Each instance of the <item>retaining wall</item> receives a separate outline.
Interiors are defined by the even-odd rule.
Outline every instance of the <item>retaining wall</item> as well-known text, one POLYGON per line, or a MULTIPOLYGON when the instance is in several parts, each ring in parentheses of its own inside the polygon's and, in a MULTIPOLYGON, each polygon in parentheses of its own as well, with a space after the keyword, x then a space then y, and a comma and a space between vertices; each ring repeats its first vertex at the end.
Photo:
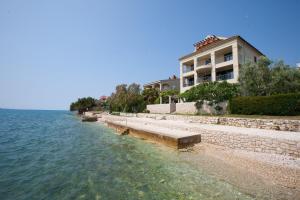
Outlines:
POLYGON ((198 111, 195 105, 196 102, 192 102, 176 103, 176 113, 181 114, 195 114, 199 112, 201 114, 225 114, 227 110, 228 101, 220 103, 219 103, 216 105, 212 106, 206 101, 204 101, 201 109, 198 111), (222 109, 219 111, 218 112, 215 108, 215 106, 220 106, 222 109))
POLYGON ((202 116, 180 115, 172 115, 164 114, 166 115, 159 114, 143 113, 139 113, 135 116, 139 117, 154 118, 161 118, 163 117, 168 120, 181 120, 191 122, 209 124, 217 124, 233 126, 251 128, 268 129, 272 130, 289 131, 293 131, 300 132, 300 120, 280 119, 262 119, 242 118, 228 117, 206 116, 202 116))
MULTIPOLYGON (((235 127, 231 127, 229 128, 225 126, 220 128, 216 128, 211 126, 204 126, 200 124, 196 123, 192 123, 185 121, 172 122, 156 118, 152 120, 143 121, 141 117, 135 118, 116 116, 107 116, 106 121, 114 122, 126 120, 132 123, 140 123, 152 128, 154 132, 157 129, 154 127, 161 127, 170 129, 174 130, 187 131, 201 134, 201 142, 202 142, 228 147, 234 149, 238 149, 257 152, 269 153, 273 153, 283 155, 287 155, 299 158, 300 156, 300 138, 297 133, 266 130, 252 129, 243 129, 235 127)), ((163 115, 156 115, 161 117, 163 115)))
POLYGON ((221 131, 201 131, 201 138, 202 142, 228 147, 234 149, 238 149, 257 152, 269 153, 273 153, 283 155, 287 155, 300 158, 300 141, 282 139, 265 137, 258 136, 254 136, 242 134, 232 134, 227 132, 221 131))
POLYGON ((147 105, 147 110, 149 110, 151 114, 152 113, 159 113, 163 114, 167 113, 171 113, 175 112, 176 108, 176 105, 173 103, 169 103, 171 104, 155 104, 147 105))

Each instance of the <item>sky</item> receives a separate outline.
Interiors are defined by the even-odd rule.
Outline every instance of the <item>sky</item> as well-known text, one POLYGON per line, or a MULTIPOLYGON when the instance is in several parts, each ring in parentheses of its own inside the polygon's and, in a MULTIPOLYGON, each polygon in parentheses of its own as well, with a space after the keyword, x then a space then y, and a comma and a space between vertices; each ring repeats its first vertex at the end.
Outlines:
POLYGON ((34 1, 0 0, 0 108, 35 109, 68 109, 70 103, 80 97, 89 96, 98 98, 102 95, 109 95, 114 91, 116 84, 135 82, 141 84, 157 80, 165 79, 174 74, 179 76, 179 63, 178 58, 192 52, 194 43, 203 39, 207 35, 211 34, 228 37, 234 35, 239 35, 256 47, 272 60, 278 60, 282 59, 288 64, 295 66, 300 60, 300 1, 296 0, 283 1, 265 0, 229 0, 225 1, 217 0, 213 1, 199 0, 99 0, 38 0, 34 1))

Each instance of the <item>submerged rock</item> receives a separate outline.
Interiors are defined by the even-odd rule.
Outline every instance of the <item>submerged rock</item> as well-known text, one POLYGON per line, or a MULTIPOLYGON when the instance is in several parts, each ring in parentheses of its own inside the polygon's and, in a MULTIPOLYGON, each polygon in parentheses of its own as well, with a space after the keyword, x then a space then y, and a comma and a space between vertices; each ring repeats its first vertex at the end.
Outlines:
POLYGON ((158 182, 160 183, 164 183, 165 181, 165 179, 162 179, 158 182))
POLYGON ((83 121, 81 122, 93 122, 97 121, 97 117, 95 116, 82 116, 81 120, 83 121))

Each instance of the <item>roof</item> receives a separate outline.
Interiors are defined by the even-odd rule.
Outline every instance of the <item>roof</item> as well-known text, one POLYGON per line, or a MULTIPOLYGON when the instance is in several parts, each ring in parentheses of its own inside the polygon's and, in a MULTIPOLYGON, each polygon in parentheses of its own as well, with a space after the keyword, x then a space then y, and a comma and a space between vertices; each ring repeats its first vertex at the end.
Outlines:
POLYGON ((238 35, 237 35, 225 39, 220 37, 214 36, 207 37, 207 38, 201 41, 194 44, 195 48, 196 46, 196 51, 194 52, 181 57, 179 60, 184 60, 182 59, 188 58, 195 55, 199 53, 200 49, 202 50, 200 51, 205 51, 217 46, 221 45, 234 40, 236 39, 240 39, 252 48, 258 52, 262 55, 264 55, 264 54, 248 42, 240 36, 238 35))
POLYGON ((205 39, 198 42, 194 44, 194 46, 196 50, 197 51, 198 51, 202 48, 208 45, 217 41, 226 39, 228 38, 224 38, 218 37, 214 35, 208 35, 205 39))
POLYGON ((178 78, 174 79, 169 79, 159 80, 144 84, 143 86, 147 86, 159 83, 164 82, 174 81, 178 81, 180 79, 178 78))
POLYGON ((98 99, 103 100, 104 100, 108 98, 109 97, 102 95, 104 96, 102 96, 98 99))

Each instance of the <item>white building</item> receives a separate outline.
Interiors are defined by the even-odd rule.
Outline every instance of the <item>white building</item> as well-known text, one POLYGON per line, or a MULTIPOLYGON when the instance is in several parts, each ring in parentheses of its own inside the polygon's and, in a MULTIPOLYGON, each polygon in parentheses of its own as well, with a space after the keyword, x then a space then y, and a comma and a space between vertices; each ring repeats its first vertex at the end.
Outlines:
POLYGON ((225 80, 229 82, 234 83, 238 82, 239 73, 239 69, 241 65, 247 62, 256 62, 259 57, 263 55, 260 51, 253 46, 240 36, 233 36, 228 38, 222 37, 218 37, 213 35, 209 35, 203 40, 194 44, 194 52, 184 56, 179 59, 180 63, 180 92, 183 92, 198 84, 205 82, 212 81, 221 81, 225 80))

